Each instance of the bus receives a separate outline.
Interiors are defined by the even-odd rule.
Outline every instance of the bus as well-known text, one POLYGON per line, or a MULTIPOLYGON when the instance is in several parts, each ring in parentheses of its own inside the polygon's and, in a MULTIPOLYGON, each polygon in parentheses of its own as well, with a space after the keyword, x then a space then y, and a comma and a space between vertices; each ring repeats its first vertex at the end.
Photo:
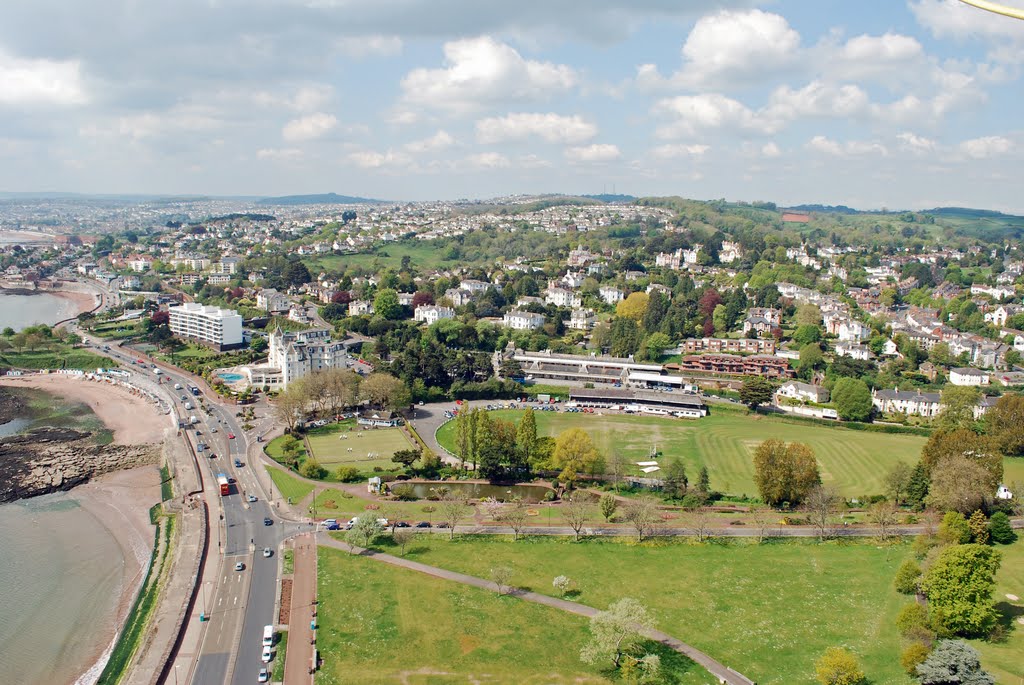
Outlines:
POLYGON ((220 493, 223 497, 229 495, 229 490, 230 488, 228 479, 225 474, 218 474, 216 478, 220 491, 220 493))

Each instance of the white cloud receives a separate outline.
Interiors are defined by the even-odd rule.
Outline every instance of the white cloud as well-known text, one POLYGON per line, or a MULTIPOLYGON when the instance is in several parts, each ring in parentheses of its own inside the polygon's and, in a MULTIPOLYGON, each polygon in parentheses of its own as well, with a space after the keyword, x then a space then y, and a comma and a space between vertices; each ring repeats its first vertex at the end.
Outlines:
POLYGON ((294 148, 265 148, 257 151, 256 156, 260 159, 283 160, 293 160, 301 158, 303 154, 301 150, 294 148))
POLYGON ((486 170, 502 169, 510 167, 511 163, 508 158, 501 154, 496 152, 484 152, 467 156, 462 162, 461 166, 467 167, 471 169, 486 170))
POLYGON ((856 36, 837 49, 827 44, 818 49, 826 63, 824 70, 830 79, 869 79, 887 82, 911 82, 918 76, 920 69, 925 63, 925 55, 922 45, 913 37, 889 32, 879 36, 865 35, 856 36))
POLYGON ((763 115, 774 120, 791 121, 806 117, 824 117, 847 118, 855 116, 865 111, 869 104, 869 95, 857 85, 847 85, 837 86, 814 81, 799 90, 794 90, 787 86, 781 86, 773 92, 763 115))
MULTIPOLYGON (((315 111, 325 106, 334 96, 334 89, 328 84, 309 84, 300 87, 289 94, 285 94, 263 91, 255 92, 250 99, 256 104, 263 107, 278 107, 303 112, 315 111)), ((218 92, 219 101, 235 101, 244 98, 244 93, 240 93, 235 89, 218 92)))
POLYGON ((761 146, 760 153, 763 157, 770 158, 776 158, 781 156, 781 151, 778 145, 774 142, 769 142, 761 146))
POLYGON ((966 140, 959 144, 959 148, 962 153, 973 159, 985 159, 1009 153, 1014 149, 1014 145, 1012 141, 1004 137, 998 136, 987 136, 974 139, 966 140))
POLYGON ((710 150, 710 146, 702 144, 667 144, 655 147, 651 150, 651 154, 655 157, 661 159, 673 159, 683 157, 701 157, 710 150))
POLYGON ((844 144, 820 135, 812 138, 806 145, 812 150, 839 157, 851 157, 875 154, 884 156, 888 154, 888 150, 881 144, 863 141, 849 141, 844 144))
POLYGON ((404 146, 407 151, 416 154, 438 151, 450 147, 455 143, 455 139, 444 130, 439 130, 433 136, 408 143, 404 146))
POLYGON ((488 105, 516 101, 535 101, 572 88, 577 82, 576 72, 568 66, 524 59, 515 49, 488 36, 454 41, 444 44, 445 67, 438 69, 419 68, 409 72, 402 80, 401 85, 406 102, 456 112, 466 112, 488 105))
POLYGON ((399 36, 376 35, 360 36, 345 37, 336 41, 336 45, 340 52, 350 57, 361 58, 372 56, 394 56, 401 53, 403 46, 403 41, 399 36))
POLYGON ((411 157, 405 153, 388 150, 387 152, 367 151, 359 151, 348 154, 348 159, 357 166, 364 169, 396 169, 407 168, 411 166, 413 161, 411 157))
POLYGON ((937 148, 935 140, 920 136, 912 132, 903 132, 897 135, 897 140, 899 140, 902 148, 915 154, 922 154, 932 152, 937 148))
POLYGON ((613 144, 592 144, 588 146, 570 147, 565 150, 565 156, 570 162, 577 163, 594 163, 614 161, 621 157, 621 152, 617 146, 613 144))
POLYGON ((746 11, 723 11, 701 18, 696 24, 687 39, 682 50, 684 57, 690 62, 693 69, 704 71, 710 76, 724 74, 741 74, 758 73, 780 67, 791 60, 800 43, 800 36, 782 16, 754 9, 746 11))
POLYGON ((564 116, 553 113, 514 113, 501 117, 493 117, 480 120, 476 123, 476 137, 481 143, 490 144, 512 141, 520 141, 533 137, 538 137, 549 143, 577 144, 593 138, 598 132, 597 126, 577 115, 571 116, 564 116))
POLYGON ((60 61, 45 59, 21 59, 0 52, 0 105, 26 106, 31 105, 75 105, 84 103, 88 100, 81 78, 81 66, 78 60, 60 61))
POLYGON ((333 115, 321 112, 317 112, 312 114, 289 121, 282 129, 282 136, 286 141, 295 142, 312 140, 321 137, 337 126, 337 118, 333 115))
POLYGON ((673 120, 657 128, 656 133, 660 138, 674 138, 690 136, 701 130, 726 128, 765 133, 771 133, 778 128, 775 123, 760 118, 750 109, 738 101, 717 93, 708 93, 691 96, 679 96, 660 100, 654 106, 653 113, 673 120))

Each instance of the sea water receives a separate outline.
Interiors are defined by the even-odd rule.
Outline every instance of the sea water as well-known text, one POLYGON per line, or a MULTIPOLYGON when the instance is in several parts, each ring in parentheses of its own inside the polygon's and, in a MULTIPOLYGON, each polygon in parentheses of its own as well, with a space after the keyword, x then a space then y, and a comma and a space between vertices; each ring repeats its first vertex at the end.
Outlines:
POLYGON ((123 553, 115 538, 103 524, 75 501, 73 493, 56 493, 0 506, 0 674, 0 680, 25 685, 60 685, 94 680, 98 672, 79 682, 79 677, 93 666, 109 647, 112 633, 117 630, 117 607, 127 582, 123 553))
POLYGON ((74 317, 78 314, 78 307, 72 300, 47 293, 41 293, 29 295, 13 294, 0 292, 0 330, 7 327, 11 327, 16 331, 37 324, 52 324, 62 320, 74 317))

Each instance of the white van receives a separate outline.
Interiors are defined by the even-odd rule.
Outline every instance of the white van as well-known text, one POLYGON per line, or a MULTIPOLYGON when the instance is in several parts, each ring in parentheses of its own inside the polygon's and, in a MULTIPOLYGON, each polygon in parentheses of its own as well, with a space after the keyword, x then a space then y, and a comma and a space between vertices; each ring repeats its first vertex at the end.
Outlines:
POLYGON ((272 647, 274 640, 274 625, 266 625, 263 632, 262 647, 272 647))

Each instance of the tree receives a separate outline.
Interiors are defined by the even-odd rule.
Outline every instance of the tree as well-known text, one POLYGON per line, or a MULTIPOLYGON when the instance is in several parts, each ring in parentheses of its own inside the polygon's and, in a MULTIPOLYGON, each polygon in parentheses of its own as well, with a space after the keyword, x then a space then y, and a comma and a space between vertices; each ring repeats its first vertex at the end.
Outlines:
POLYGON ((497 594, 502 595, 508 587, 514 572, 512 568, 507 566, 499 566, 490 569, 490 576, 496 587, 497 594))
POLYGON ((273 400, 272 411, 276 419, 285 425, 287 432, 292 432, 305 409, 306 401, 301 382, 291 384, 273 400))
POLYGON ((906 673, 912 676, 916 674, 918 666, 926 660, 931 651, 928 645, 920 641, 913 641, 904 648, 901 653, 901 665, 906 673))
POLYGON ((929 504, 942 511, 956 511, 966 515, 991 503, 995 487, 991 485, 990 473, 976 462, 960 455, 943 458, 932 470, 928 499, 929 504))
POLYGON ((520 463, 529 465, 536 452, 537 440, 536 418, 533 408, 527 408, 520 419, 516 429, 516 449, 519 455, 520 463))
POLYGON ((796 365, 799 372, 806 377, 814 370, 821 367, 824 363, 824 357, 819 344, 808 344, 802 347, 799 354, 799 358, 796 365))
POLYGON ((983 512, 979 510, 975 510, 970 516, 967 521, 968 527, 970 531, 970 537, 972 542, 984 545, 989 543, 989 524, 988 519, 983 512))
POLYGON ((920 566, 913 559, 906 559, 898 569, 894 581, 895 590, 903 594, 913 595, 917 592, 919 583, 922 573, 920 566))
POLYGON ((635 322, 639 322, 643 319, 648 303, 648 294, 639 291, 630 294, 623 300, 618 303, 616 307, 616 313, 617 317, 623 317, 631 319, 635 322))
POLYGON ((372 373, 361 382, 359 390, 361 399, 375 405, 387 408, 393 411, 400 407, 408 405, 409 401, 409 391, 401 380, 387 373, 372 373))
POLYGON ((981 398, 980 389, 974 386, 958 386, 948 385, 943 389, 940 401, 943 409, 935 421, 935 425, 938 429, 946 431, 955 431, 959 429, 968 429, 975 423, 974 412, 981 398))
POLYGON ((281 278, 287 286, 293 286, 297 287, 310 282, 312 278, 308 269, 303 262, 298 259, 293 259, 288 262, 281 274, 281 278))
POLYGON ((526 523, 528 512, 526 506, 520 498, 516 498, 499 512, 498 520, 507 524, 513 531, 514 537, 514 541, 518 541, 518 537, 526 523))
POLYGON ((952 545, 963 544, 970 542, 970 528, 964 515, 957 511, 947 511, 943 517, 938 530, 938 536, 944 543, 952 545))
POLYGON ((447 493, 440 501, 438 508, 440 518, 446 523, 449 529, 450 539, 454 539, 455 529, 458 524, 470 515, 471 510, 469 506, 463 499, 447 493))
POLYGON ((575 541, 579 541, 582 529, 591 518, 593 513, 592 507, 585 495, 577 492, 572 495, 562 506, 562 516, 566 522, 574 532, 575 536, 575 541))
POLYGON ((820 327, 816 325, 807 325, 805 324, 798 327, 794 332, 792 337, 795 342, 802 346, 819 343, 823 337, 822 332, 820 327))
POLYGON ((919 460, 912 469, 910 477, 907 484, 906 493, 906 498, 908 503, 919 509, 923 508, 928 492, 930 485, 927 469, 923 462, 919 460))
POLYGON ((1018 456, 1024 455, 1024 395, 1017 393, 1007 393, 998 399, 995 405, 986 412, 985 419, 988 434, 994 439, 1002 452, 1007 455, 1018 456))
POLYGON ((871 393, 866 383, 860 379, 844 377, 837 380, 833 388, 831 395, 832 400, 836 407, 838 415, 844 420, 851 421, 866 421, 870 419, 873 410, 873 406, 871 393))
POLYGON ((804 444, 795 442, 787 444, 780 440, 770 439, 761 443, 756 450, 754 456, 755 481, 764 502, 773 506, 786 502, 793 504, 799 503, 814 486, 820 484, 820 476, 817 463, 811 448, 804 444))
POLYGON ((934 625, 940 634, 980 637, 986 635, 996 623, 998 616, 992 597, 995 581, 995 576, 1000 564, 1001 554, 990 547, 974 544, 948 546, 940 552, 938 558, 925 575, 921 584, 921 590, 928 598, 934 625))
POLYGON ((383 531, 382 527, 373 512, 365 511, 361 516, 357 517, 357 521, 353 526, 346 534, 346 540, 353 549, 356 547, 367 548, 383 531))
POLYGON ((988 473, 991 493, 995 492, 1003 476, 1003 459, 991 438, 980 435, 968 429, 958 429, 951 431, 940 430, 933 433, 922 450, 921 459, 930 477, 934 469, 942 459, 950 457, 962 457, 981 465, 988 473))
POLYGON ((642 632, 652 628, 653 621, 645 607, 633 598, 623 598, 611 604, 607 610, 599 612, 591 618, 590 627, 591 638, 581 650, 581 660, 589 664, 611 663, 614 668, 619 668, 625 656, 634 654, 641 644, 642 632))
POLYGON ((710 494, 710 479, 709 472, 706 465, 702 465, 698 475, 697 489, 702 495, 706 495, 710 494))
POLYGON ((612 518, 615 514, 618 507, 618 501, 615 495, 609 492, 602 495, 599 502, 599 508, 602 516, 606 522, 610 522, 612 518))
POLYGON ((589 435, 580 428, 571 428, 561 433, 556 439, 555 449, 552 458, 553 466, 562 470, 558 478, 571 486, 575 483, 579 473, 589 470, 599 459, 599 455, 589 435))
POLYGON ((657 331, 648 336, 644 342, 647 352, 647 359, 654 361, 658 361, 662 356, 665 350, 671 346, 671 341, 665 333, 657 331))
POLYGON ((421 451, 417 449, 406 449, 402 450, 399 450, 394 453, 391 459, 392 462, 403 466, 406 470, 410 470, 413 464, 421 455, 421 451))
POLYGON ((698 543, 702 543, 706 540, 711 537, 711 525, 713 520, 712 511, 705 507, 701 506, 690 510, 684 514, 684 519, 687 525, 691 530, 696 538, 698 543))
POLYGON ((413 541, 418 536, 414 528, 396 528, 392 533, 393 542, 401 548, 401 556, 405 556, 407 545, 413 541))
POLYGON ((913 468, 905 462, 897 461, 886 474, 884 478, 885 493, 898 507, 903 501, 907 492, 913 472, 913 468))
POLYGON ((402 317, 402 307, 399 301, 398 294, 394 289, 384 288, 379 291, 374 299, 374 314, 388 320, 395 320, 402 317))
POLYGON ((558 590, 563 596, 571 590, 572 586, 572 582, 570 578, 564 575, 559 575, 554 578, 552 582, 553 587, 558 590))
POLYGON ((642 542, 646 537, 650 537, 654 532, 656 524, 660 521, 656 500, 651 497, 642 497, 630 501, 624 508, 623 519, 632 525, 637 534, 638 542, 642 542))
POLYGON ((311 456, 304 461, 299 470, 299 472, 303 477, 316 480, 323 479, 327 474, 327 469, 322 466, 316 459, 311 456))
POLYGON ((992 542, 1000 544, 1011 544, 1016 541, 1017 535, 1011 526, 1009 517, 1003 512, 995 512, 989 521, 989 534, 992 542))
POLYGON ((803 501, 804 507, 808 514, 809 519, 818 532, 820 541, 832 535, 832 525, 840 503, 842 501, 835 489, 817 484, 808 492, 803 501))
POLYGON ((774 393, 774 387, 769 380, 761 376, 752 376, 744 378, 741 388, 739 392, 740 401, 751 409, 756 409, 757 406, 763 404, 769 404, 772 400, 774 393))
POLYGON ((609 351, 612 356, 627 357, 633 355, 638 351, 641 341, 641 334, 636 321, 629 317, 621 316, 616 316, 612 321, 608 336, 609 340, 609 351))
POLYGON ((891 539, 896 534, 895 527, 898 521, 897 508, 894 502, 880 501, 871 505, 868 511, 868 521, 875 525, 878 530, 879 537, 884 541, 891 539))
POLYGON ((995 680, 981 668, 979 654, 975 649, 962 641, 954 640, 940 640, 924 662, 916 667, 916 673, 922 685, 995 685, 995 680))
POLYGON ((847 650, 839 647, 830 647, 815 664, 815 671, 818 682, 824 685, 860 685, 865 682, 866 678, 864 673, 861 669, 855 656, 847 650))
POLYGON ((474 451, 475 435, 475 418, 472 414, 468 404, 464 404, 460 408, 456 415, 456 449, 460 462, 460 469, 464 470, 466 460, 471 459, 474 451))
POLYGON ((795 321, 798 326, 811 325, 816 326, 823 322, 821 309, 817 305, 811 304, 804 304, 797 307, 795 313, 795 321))
POLYGON ((663 481, 663 490, 666 496, 672 499, 681 499, 687 495, 688 480, 684 464, 678 457, 674 457, 669 463, 666 469, 663 481))
POLYGON ((770 526, 773 519, 773 515, 771 510, 763 508, 757 508, 751 510, 749 517, 749 521, 754 527, 757 533, 757 540, 760 545, 766 538, 771 536, 770 526))

